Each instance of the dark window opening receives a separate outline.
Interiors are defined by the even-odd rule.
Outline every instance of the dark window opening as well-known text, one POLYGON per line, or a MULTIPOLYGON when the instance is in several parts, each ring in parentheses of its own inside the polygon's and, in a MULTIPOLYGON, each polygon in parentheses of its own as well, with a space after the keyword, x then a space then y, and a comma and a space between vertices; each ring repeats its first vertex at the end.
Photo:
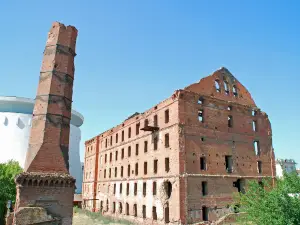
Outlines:
POLYGON ((172 185, 170 181, 166 181, 162 184, 164 185, 164 190, 168 199, 171 197, 172 189, 172 185))
POLYGON ((168 172, 169 172, 170 168, 169 163, 169 158, 165 158, 165 171, 168 172))
POLYGON ((233 118, 230 114, 228 117, 228 127, 233 127, 233 118))
POLYGON ((254 146, 255 154, 258 156, 261 154, 260 149, 259 141, 254 141, 254 146))
POLYGON ((109 168, 109 178, 111 178, 111 168, 109 168))
POLYGON ((169 219, 169 206, 167 203, 167 206, 166 206, 164 211, 165 213, 164 212, 165 216, 164 214, 165 223, 169 223, 170 222, 169 219))
POLYGON ((200 170, 206 170, 206 158, 204 157, 200 157, 200 170))
POLYGON ((116 194, 116 184, 114 184, 113 194, 116 194))
POLYGON ((215 80, 215 87, 217 92, 218 92, 222 91, 220 89, 219 80, 215 80))
POLYGON ((234 96, 237 97, 238 95, 237 89, 235 85, 233 85, 233 90, 232 88, 234 96))
POLYGON ((147 152, 148 148, 148 142, 146 141, 144 141, 144 152, 147 152))
POLYGON ((144 175, 147 175, 147 162, 144 162, 144 175))
POLYGON ((205 196, 208 194, 208 190, 207 183, 208 182, 204 181, 200 184, 202 184, 202 195, 205 196))
POLYGON ((204 101, 202 97, 201 96, 198 100, 198 104, 203 104, 203 100, 204 101))
POLYGON ((129 215, 129 205, 130 204, 126 203, 126 215, 129 215))
POLYGON ((119 213, 122 214, 122 203, 119 203, 119 213))
POLYGON ((120 183, 120 194, 122 194, 122 183, 120 183))
POLYGON ((136 155, 140 154, 139 153, 139 144, 136 144, 136 155))
POLYGON ((200 122, 204 122, 203 114, 203 110, 199 110, 198 113, 198 119, 200 122))
POLYGON ((155 160, 154 161, 154 174, 158 173, 157 172, 158 159, 157 161, 157 159, 155 160))
POLYGON ((138 163, 136 163, 135 166, 135 174, 137 177, 138 173, 138 163))
POLYGON ((131 146, 129 146, 128 149, 128 157, 132 156, 131 155, 131 146))
POLYGON ((129 183, 127 183, 126 193, 128 197, 129 194, 129 183))
POLYGON ((157 150, 158 146, 158 137, 154 137, 154 141, 153 139, 154 143, 154 150, 157 150))
POLYGON ((143 218, 146 218, 146 206, 144 205, 143 204, 142 209, 143 218))
POLYGON ((165 110, 165 123, 168 123, 169 121, 169 110, 165 110))
POLYGON ((205 206, 203 206, 202 209, 202 220, 204 221, 208 221, 208 208, 205 206))
POLYGON ((128 138, 131 138, 131 127, 129 127, 128 130, 128 138))
POLYGON ((116 204, 117 203, 113 202, 113 213, 117 212, 116 211, 116 204))
POLYGON ((140 123, 137 123, 136 126, 136 135, 140 134, 139 133, 140 127, 140 123))
POLYGON ((121 153, 121 157, 123 160, 124 156, 124 148, 122 148, 121 153))
POLYGON ((134 217, 137 217, 137 204, 134 204, 134 208, 133 209, 134 213, 134 217))
POLYGON ((238 192, 245 193, 245 180, 243 179, 237 179, 237 181, 235 182, 233 182, 233 186, 237 188, 238 190, 238 192))
POLYGON ((110 138, 110 144, 112 147, 112 135, 110 138))
POLYGON ((121 166, 121 177, 123 177, 123 166, 121 166))
POLYGON ((158 118, 156 114, 154 117, 154 127, 157 127, 158 125, 158 118))
POLYGON ((152 187, 152 189, 153 195, 156 195, 157 191, 157 184, 154 180, 152 187))
POLYGON ((227 173, 232 173, 233 172, 233 168, 232 167, 233 163, 232 156, 225 156, 225 164, 227 173))
POLYGON ((105 142, 105 146, 107 149, 107 146, 108 142, 106 138, 105 142))
POLYGON ((130 165, 128 165, 128 169, 127 174, 128 172, 128 177, 130 177, 130 165))
POLYGON ((122 141, 124 141, 124 129, 122 132, 122 141))
POLYGON ((134 183, 134 195, 137 195, 137 183, 134 183))
POLYGON ((228 106, 227 109, 229 111, 231 111, 232 110, 232 106, 228 106))
POLYGON ((169 146, 169 134, 165 134, 165 147, 168 148, 169 146))
POLYGON ((257 115, 257 111, 256 110, 252 110, 252 116, 256 116, 257 115))
POLYGON ((110 163, 112 160, 112 153, 110 153, 110 163))
POLYGON ((117 167, 115 167, 115 177, 117 177, 117 167))
POLYGON ((143 196, 146 196, 146 182, 144 182, 143 185, 143 196))
POLYGON ((257 161, 257 165, 258 173, 261 174, 262 172, 262 162, 261 161, 257 161))
POLYGON ((262 181, 258 181, 259 186, 263 189, 264 189, 264 185, 262 181))
POLYGON ((116 151, 115 155, 115 159, 117 162, 118 158, 118 151, 116 151))
POLYGON ((105 164, 107 161, 107 154, 105 154, 105 164))
POLYGON ((149 123, 148 119, 145 119, 144 123, 144 127, 147 127, 149 123))
POLYGON ((104 178, 106 178, 106 169, 104 169, 104 178))
POLYGON ((116 143, 118 143, 118 132, 116 135, 116 143))
POLYGON ((156 208, 157 207, 153 206, 152 213, 153 220, 157 220, 157 213, 156 208))

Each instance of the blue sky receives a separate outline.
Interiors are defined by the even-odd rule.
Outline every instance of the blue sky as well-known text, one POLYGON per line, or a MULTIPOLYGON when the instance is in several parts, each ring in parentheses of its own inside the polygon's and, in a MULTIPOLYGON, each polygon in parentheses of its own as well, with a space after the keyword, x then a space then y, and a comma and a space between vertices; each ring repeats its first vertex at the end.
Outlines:
POLYGON ((82 129, 82 142, 81 157, 83 157, 83 142, 88 139, 120 123, 131 114, 144 111, 171 95, 174 91, 197 81, 223 66, 227 67, 240 82, 249 90, 257 105, 269 115, 273 130, 273 143, 277 157, 286 158, 293 158, 300 163, 298 138, 300 140, 299 99, 300 72, 298 67, 300 63, 300 1, 259 0, 247 1, 212 1, 197 0, 184 1, 170 0, 86 1, 12 1, 0 2, 0 13, 1 27, 0 44, 1 48, 0 61, 1 68, 0 95, 10 95, 35 98, 42 56, 48 32, 53 21, 58 21, 76 26, 79 31, 78 35, 73 108, 82 113, 86 119, 82 129))

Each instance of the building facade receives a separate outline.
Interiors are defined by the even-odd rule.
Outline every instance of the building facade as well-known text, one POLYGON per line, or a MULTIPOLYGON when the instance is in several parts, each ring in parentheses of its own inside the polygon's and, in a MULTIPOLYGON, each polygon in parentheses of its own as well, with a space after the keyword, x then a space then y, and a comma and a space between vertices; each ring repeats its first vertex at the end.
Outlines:
MULTIPOLYGON (((33 99, 11 96, 0 96, 0 132, 1 136, 0 147, 1 151, 0 163, 4 163, 12 159, 19 162, 20 166, 24 167, 24 164, 28 147, 30 133, 32 125, 32 118, 34 105, 35 101, 33 99)), ((84 119, 82 115, 73 109, 72 111, 70 129, 69 154, 70 168, 69 166, 70 173, 76 180, 76 193, 81 193, 82 183, 82 169, 80 159, 80 150, 81 132, 80 127, 83 123, 84 119)))
POLYGON ((101 213, 131 220, 139 223, 174 224, 187 224, 205 221, 214 221, 231 212, 230 205, 232 201, 233 193, 243 191, 248 180, 254 179, 259 180, 264 177, 274 177, 275 169, 274 152, 272 146, 272 137, 271 126, 267 115, 258 108, 245 87, 225 68, 221 68, 209 76, 181 90, 176 90, 172 96, 147 111, 143 113, 136 113, 119 125, 85 142, 85 158, 83 190, 83 207, 92 211, 100 211, 101 213))
POLYGON ((288 173, 297 172, 296 165, 297 163, 292 159, 277 159, 276 162, 276 176, 281 177, 279 178, 283 177, 284 172, 288 173))

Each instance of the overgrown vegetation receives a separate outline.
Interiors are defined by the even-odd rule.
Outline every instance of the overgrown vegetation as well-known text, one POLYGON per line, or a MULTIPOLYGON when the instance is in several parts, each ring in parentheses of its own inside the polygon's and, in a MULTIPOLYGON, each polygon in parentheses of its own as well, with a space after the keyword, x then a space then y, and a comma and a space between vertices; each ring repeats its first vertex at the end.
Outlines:
POLYGON ((22 169, 17 161, 15 161, 11 160, 6 163, 1 163, 0 166, 0 224, 4 224, 5 215, 6 209, 6 205, 8 200, 12 200, 12 203, 14 203, 16 196, 16 188, 15 184, 14 179, 16 175, 22 172, 22 169))
POLYGON ((241 224, 262 225, 300 225, 300 199, 299 195, 300 191, 300 178, 295 172, 290 174, 284 174, 283 179, 278 179, 274 188, 272 185, 272 181, 267 179, 263 180, 261 185, 256 181, 248 181, 246 193, 236 196, 236 204, 240 205, 239 210, 241 212, 246 212, 239 217, 239 221, 241 224))
POLYGON ((100 213, 94 212, 89 212, 91 211, 81 209, 77 207, 74 207, 74 211, 75 215, 76 213, 85 215, 92 219, 96 222, 98 222, 102 224, 109 224, 113 223, 124 224, 132 224, 129 221, 118 219, 111 218, 106 216, 104 216, 100 213))

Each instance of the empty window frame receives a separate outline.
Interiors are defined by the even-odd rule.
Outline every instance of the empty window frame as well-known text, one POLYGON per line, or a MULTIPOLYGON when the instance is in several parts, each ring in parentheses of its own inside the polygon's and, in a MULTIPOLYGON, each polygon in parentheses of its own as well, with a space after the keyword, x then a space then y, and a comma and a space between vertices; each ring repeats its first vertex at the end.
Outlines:
POLYGON ((119 160, 118 159, 118 151, 116 151, 115 156, 115 161, 119 160))
POLYGON ((131 171, 130 166, 131 165, 128 165, 127 172, 129 178, 130 176, 130 171, 131 173, 130 169, 131 171))
POLYGON ((225 79, 224 82, 224 87, 226 95, 229 95, 229 86, 227 81, 225 79))
POLYGON ((107 161, 107 154, 105 154, 105 164, 107 161))
POLYGON ((261 161, 257 161, 257 169, 259 174, 263 173, 262 172, 262 162, 261 161))
POLYGON ((258 156, 260 156, 261 153, 259 141, 254 141, 254 146, 255 154, 258 156))
POLYGON ((122 148, 121 151, 121 159, 125 158, 124 157, 124 148, 122 148))
POLYGON ((106 149, 107 148, 108 142, 106 137, 105 144, 106 149))
POLYGON ((140 125, 140 123, 137 123, 136 126, 136 135, 139 135, 140 125))
POLYGON ((144 162, 144 175, 147 175, 147 162, 144 162))
POLYGON ((131 146, 128 146, 128 157, 132 156, 131 155, 131 146))
POLYGON ((135 152, 137 156, 139 153, 139 144, 136 144, 136 152, 135 152))
POLYGON ((126 188, 126 194, 128 197, 130 189, 129 188, 129 183, 127 183, 126 188))
POLYGON ((131 138, 131 127, 129 127, 128 130, 128 138, 131 138))
POLYGON ((156 195, 157 191, 157 184, 155 180, 152 184, 152 189, 153 195, 156 195))
POLYGON ((143 218, 146 218, 146 206, 144 205, 143 204, 142 209, 143 218))
POLYGON ((208 194, 207 181, 202 181, 201 185, 202 189, 202 195, 205 196, 208 194))
POLYGON ((203 110, 201 109, 199 110, 198 111, 198 119, 200 122, 204 122, 203 110))
POLYGON ((123 172, 124 168, 125 167, 121 166, 121 175, 120 173, 121 177, 123 177, 123 172))
POLYGON ((148 142, 146 141, 144 141, 144 152, 146 153, 148 150, 148 142))
POLYGON ((138 163, 136 163, 135 166, 135 175, 138 176, 138 163))
POLYGON ((137 183, 134 183, 134 194, 136 197, 137 193, 137 183))
POLYGON ((112 147, 112 143, 113 139, 112 141, 113 137, 111 135, 110 140, 110 144, 112 147))
POLYGON ((158 146, 158 137, 156 137, 158 136, 154 137, 153 142, 154 146, 154 150, 157 150, 158 146))
POLYGON ((228 127, 232 128, 233 126, 233 118, 230 114, 228 117, 228 127))
POLYGON ((129 205, 130 204, 126 203, 126 215, 129 215, 129 205))
POLYGON ((154 117, 154 127, 158 127, 158 116, 156 114, 154 117))
POLYGON ((116 143, 118 143, 118 132, 116 135, 116 143))
POLYGON ((158 173, 157 172, 158 161, 156 158, 154 161, 154 165, 153 170, 154 168, 154 174, 158 173))
POLYGON ((110 163, 112 160, 112 153, 110 153, 110 163))
POLYGON ((202 220, 204 221, 208 221, 208 208, 205 206, 203 206, 202 209, 202 220))
POLYGON ((232 173, 233 171, 233 167, 232 169, 233 163, 232 156, 225 156, 225 164, 227 173, 232 173))
POLYGON ((116 194, 116 184, 114 184, 113 193, 114 194, 116 194))
POLYGON ((104 169, 104 178, 106 178, 106 169, 104 169))
POLYGON ((121 136, 123 142, 124 140, 124 129, 122 132, 122 138, 121 136))
POLYGON ((237 89, 235 85, 234 84, 232 88, 233 94, 236 98, 238 95, 237 89))
POLYGON ((169 146, 169 134, 165 134, 165 147, 168 148, 169 146))
POLYGON ((215 87, 217 92, 221 92, 219 81, 220 80, 215 80, 215 87))
POLYGON ((143 196, 146 196, 146 189, 147 185, 146 187, 146 182, 143 182, 143 196))
POLYGON ((200 170, 204 171, 205 169, 206 171, 206 158, 204 157, 200 157, 200 170))
POLYGON ((116 204, 117 203, 113 202, 113 213, 117 212, 116 211, 116 204))
POLYGON ((111 178, 111 168, 109 168, 109 178, 111 178))
POLYGON ((115 177, 117 177, 117 167, 115 167, 115 177))
POLYGON ((165 110, 165 123, 168 123, 169 121, 169 110, 165 110))
POLYGON ((168 172, 170 171, 169 158, 167 158, 169 157, 165 158, 165 171, 168 172))
POLYGON ((120 183, 120 188, 119 193, 122 194, 122 183, 120 183))
POLYGON ((157 220, 157 213, 156 208, 154 205, 152 209, 152 214, 153 220, 157 220))
POLYGON ((134 217, 137 217, 137 204, 134 204, 133 209, 134 213, 134 217))
POLYGON ((257 122, 258 121, 254 120, 252 122, 252 127, 253 131, 257 132, 257 122))

